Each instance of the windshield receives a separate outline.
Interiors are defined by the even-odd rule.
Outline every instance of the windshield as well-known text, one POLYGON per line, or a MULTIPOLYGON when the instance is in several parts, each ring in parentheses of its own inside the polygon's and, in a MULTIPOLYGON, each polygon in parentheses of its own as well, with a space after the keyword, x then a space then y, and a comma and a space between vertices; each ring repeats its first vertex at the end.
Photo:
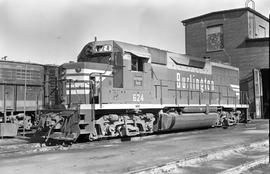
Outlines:
POLYGON ((111 54, 112 54, 111 52, 107 52, 93 53, 92 47, 90 46, 88 46, 84 48, 78 57, 78 62, 90 62, 106 64, 111 64, 111 54))
POLYGON ((97 54, 88 55, 87 58, 87 62, 93 62, 97 63, 110 64, 111 62, 111 53, 99 53, 97 54))

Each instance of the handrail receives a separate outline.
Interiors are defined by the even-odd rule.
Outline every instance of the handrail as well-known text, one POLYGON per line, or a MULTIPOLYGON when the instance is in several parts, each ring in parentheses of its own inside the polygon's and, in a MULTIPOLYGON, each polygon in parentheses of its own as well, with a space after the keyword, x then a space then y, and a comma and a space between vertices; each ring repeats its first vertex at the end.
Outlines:
MULTIPOLYGON (((234 104, 235 106, 238 104, 248 104, 247 95, 247 91, 240 91, 238 92, 231 89, 230 90, 230 86, 220 85, 214 85, 214 91, 211 91, 211 86, 210 86, 207 91, 205 86, 204 84, 204 89, 205 90, 201 91, 201 83, 199 83, 199 90, 197 89, 190 89, 190 85, 195 86, 193 85, 197 83, 190 82, 186 82, 186 89, 177 88, 177 82, 179 81, 166 80, 162 80, 162 82, 167 82, 166 84, 162 83, 162 87, 166 86, 168 91, 174 91, 175 97, 175 104, 178 104, 178 94, 180 91, 180 100, 181 98, 181 92, 186 92, 187 94, 187 103, 189 106, 190 102, 190 92, 193 93, 198 93, 198 104, 206 103, 211 104, 212 104, 213 98, 213 94, 218 94, 218 103, 219 105, 223 103, 229 105, 230 104, 234 104), (203 93, 207 93, 209 98, 208 99, 204 98, 204 97, 203 93), (209 101, 207 103, 206 99, 207 100, 209 101), (224 103, 225 99, 226 103, 224 103), (236 94, 239 93, 239 95, 236 94)), ((164 96, 160 96, 162 97, 162 102, 164 96)), ((159 85, 154 85, 157 86, 161 86, 159 85)))
MULTIPOLYGON (((178 88, 177 83, 177 81, 167 80, 157 80, 154 86, 158 87, 159 85, 160 93, 159 91, 160 95, 159 101, 161 105, 164 104, 164 88, 169 91, 174 91, 175 96, 174 103, 177 104, 179 103, 178 96, 180 92, 180 99, 181 101, 182 92, 188 92, 187 103, 187 104, 191 104, 191 99, 194 103, 194 100, 189 98, 192 97, 192 99, 194 94, 198 93, 199 94, 198 99, 198 104, 201 104, 206 102, 208 104, 213 104, 213 101, 217 101, 217 104, 221 105, 222 104, 235 104, 235 107, 238 103, 241 104, 248 104, 247 95, 246 96, 247 91, 239 91, 239 96, 235 94, 237 93, 231 89, 230 90, 230 86, 220 85, 214 85, 214 91, 211 90, 211 86, 207 87, 206 85, 203 86, 204 90, 202 92, 201 89, 201 84, 198 85, 200 89, 196 88, 197 89, 192 89, 191 90, 190 85, 194 86, 194 82, 189 82, 185 84, 187 84, 186 89, 182 89, 178 88), (206 94, 210 97, 208 99, 204 97, 203 93, 208 93, 206 94), (217 99, 218 100, 213 100, 213 99, 217 99), (223 102, 226 101, 226 103, 223 102), (170 83, 165 83, 168 82, 170 83)), ((102 106, 102 91, 103 85, 102 78, 105 77, 112 77, 114 76, 105 75, 101 73, 92 73, 88 76, 90 81, 92 76, 93 77, 99 76, 100 80, 99 91, 98 95, 99 99, 100 109, 102 106)), ((89 92, 90 94, 91 92, 92 88, 89 92)))

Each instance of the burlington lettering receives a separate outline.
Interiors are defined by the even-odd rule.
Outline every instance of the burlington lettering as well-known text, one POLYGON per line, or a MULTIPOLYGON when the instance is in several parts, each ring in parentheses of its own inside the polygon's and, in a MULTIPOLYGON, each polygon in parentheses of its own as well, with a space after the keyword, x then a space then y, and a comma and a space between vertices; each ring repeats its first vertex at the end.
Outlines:
POLYGON ((214 81, 212 80, 210 80, 205 77, 204 79, 202 78, 200 79, 195 77, 195 75, 191 74, 187 77, 182 77, 180 73, 177 73, 177 88, 190 89, 204 91, 214 91, 214 81))

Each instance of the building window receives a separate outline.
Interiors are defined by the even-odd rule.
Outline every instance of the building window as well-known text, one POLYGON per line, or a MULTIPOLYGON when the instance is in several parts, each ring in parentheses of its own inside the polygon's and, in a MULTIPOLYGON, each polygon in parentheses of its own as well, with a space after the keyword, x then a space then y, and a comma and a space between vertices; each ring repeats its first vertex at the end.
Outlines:
POLYGON ((206 33, 207 47, 207 51, 215 51, 222 50, 224 48, 223 31, 223 26, 221 25, 216 25, 218 26, 214 26, 208 27, 206 29, 206 33))
POLYGON ((260 25, 259 25, 258 29, 258 33, 256 37, 258 38, 265 37, 266 37, 266 31, 265 27, 264 27, 260 25))
POLYGON ((132 54, 131 57, 131 70, 134 71, 142 71, 144 70, 143 66, 144 68, 144 62, 145 62, 144 58, 138 57, 132 54))

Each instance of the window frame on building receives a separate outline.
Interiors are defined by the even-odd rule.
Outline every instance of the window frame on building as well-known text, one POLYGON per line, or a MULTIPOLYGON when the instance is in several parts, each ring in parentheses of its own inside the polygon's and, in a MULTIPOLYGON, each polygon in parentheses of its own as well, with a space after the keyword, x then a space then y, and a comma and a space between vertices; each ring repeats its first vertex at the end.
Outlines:
POLYGON ((257 38, 262 38, 266 37, 266 27, 261 25, 258 25, 258 29, 256 35, 257 38))
POLYGON ((224 50, 224 35, 223 24, 217 24, 219 25, 215 25, 207 26, 206 29, 206 52, 211 52, 220 51, 224 50), (209 39, 209 35, 212 35, 212 39, 216 39, 216 40, 221 43, 216 43, 216 45, 210 44, 209 41, 210 43, 209 39), (219 32, 216 32, 215 34, 214 30, 219 30, 219 32), (213 37, 215 37, 220 37, 217 39, 213 37), (213 31, 210 31, 211 30, 213 31))

